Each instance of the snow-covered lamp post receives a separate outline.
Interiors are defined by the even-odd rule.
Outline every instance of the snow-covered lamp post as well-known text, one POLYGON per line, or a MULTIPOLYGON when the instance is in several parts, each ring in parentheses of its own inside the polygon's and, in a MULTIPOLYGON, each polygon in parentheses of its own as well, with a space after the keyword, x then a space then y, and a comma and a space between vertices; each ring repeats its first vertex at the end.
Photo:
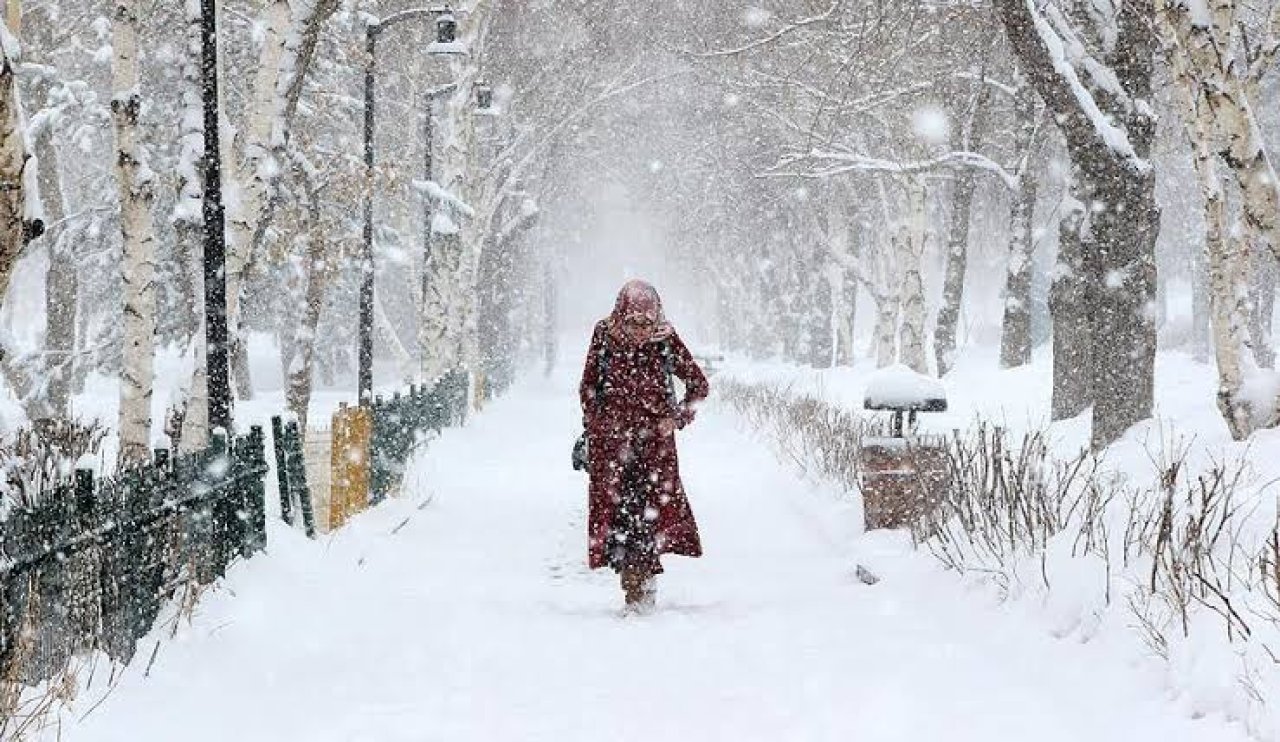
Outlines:
MULTIPOLYGON (((395 13, 383 19, 370 22, 366 30, 364 133, 364 155, 365 163, 363 248, 361 263, 361 284, 359 297, 358 396, 360 404, 372 402, 374 298, 373 200, 375 155, 374 144, 375 116, 376 49, 379 36, 388 28, 408 21, 435 19, 436 40, 424 49, 428 54, 442 56, 467 54, 466 45, 456 40, 457 25, 453 10, 449 6, 409 9, 395 13)), ((427 140, 427 177, 430 178, 431 158, 431 143, 427 140)), ((431 113, 428 109, 425 135, 431 135, 431 113)), ((430 95, 427 102, 434 100, 434 95, 451 91, 452 87, 447 86, 430 95)), ((428 218, 427 229, 429 235, 431 222, 428 218)))

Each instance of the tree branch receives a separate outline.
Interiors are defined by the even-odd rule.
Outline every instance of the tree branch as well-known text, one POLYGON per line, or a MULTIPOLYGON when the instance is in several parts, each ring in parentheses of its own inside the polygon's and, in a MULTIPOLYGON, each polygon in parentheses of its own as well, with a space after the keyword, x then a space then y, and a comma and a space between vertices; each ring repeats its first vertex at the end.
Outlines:
POLYGON ((685 51, 685 54, 698 58, 715 58, 739 55, 774 43, 792 33, 808 26, 820 23, 832 17, 841 5, 841 0, 834 0, 829 8, 821 14, 799 20, 785 26, 780 30, 769 36, 732 49, 700 52, 685 51))

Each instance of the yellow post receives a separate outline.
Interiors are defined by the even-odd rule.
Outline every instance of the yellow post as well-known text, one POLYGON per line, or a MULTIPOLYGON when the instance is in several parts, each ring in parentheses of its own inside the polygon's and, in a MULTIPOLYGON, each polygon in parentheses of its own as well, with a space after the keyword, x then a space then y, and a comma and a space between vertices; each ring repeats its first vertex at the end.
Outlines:
POLYGON ((21 35, 21 19, 22 13, 21 0, 7 0, 6 5, 6 23, 10 32, 16 37, 21 35))
POLYGON ((329 523, 332 531, 343 525, 354 515, 367 507, 370 489, 371 471, 372 411, 366 407, 349 407, 341 405, 332 422, 331 486, 329 523))

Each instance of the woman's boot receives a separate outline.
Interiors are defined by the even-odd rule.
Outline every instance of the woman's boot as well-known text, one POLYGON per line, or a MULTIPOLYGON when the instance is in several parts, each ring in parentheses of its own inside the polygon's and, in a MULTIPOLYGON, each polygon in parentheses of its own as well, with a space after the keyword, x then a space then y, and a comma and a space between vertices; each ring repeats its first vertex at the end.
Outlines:
POLYGON ((656 575, 650 575, 646 574, 641 584, 640 597, 637 608, 641 612, 646 613, 650 613, 654 611, 656 607, 656 595, 657 591, 656 582, 656 575))
POLYGON ((642 607, 645 594, 646 574, 641 571, 632 569, 623 569, 620 575, 621 586, 624 593, 625 606, 629 609, 636 609, 642 607))

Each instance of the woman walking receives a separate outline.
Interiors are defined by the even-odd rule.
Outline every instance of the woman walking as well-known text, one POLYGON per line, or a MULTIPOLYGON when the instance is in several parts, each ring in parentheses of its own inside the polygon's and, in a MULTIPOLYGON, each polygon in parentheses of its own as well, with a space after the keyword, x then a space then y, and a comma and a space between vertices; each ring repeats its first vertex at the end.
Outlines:
POLYGON ((618 572, 628 610, 652 609, 656 595, 652 578, 663 571, 659 556, 668 553, 697 558, 702 552, 697 527, 680 479, 674 432, 693 421, 695 404, 708 395, 707 379, 672 326, 665 319, 657 291, 647 282, 632 280, 622 287, 611 315, 596 324, 581 381, 580 394, 586 430, 590 479, 588 533, 589 564, 592 569, 608 566, 618 572), (677 399, 672 376, 680 378, 686 389, 683 399, 677 399))

